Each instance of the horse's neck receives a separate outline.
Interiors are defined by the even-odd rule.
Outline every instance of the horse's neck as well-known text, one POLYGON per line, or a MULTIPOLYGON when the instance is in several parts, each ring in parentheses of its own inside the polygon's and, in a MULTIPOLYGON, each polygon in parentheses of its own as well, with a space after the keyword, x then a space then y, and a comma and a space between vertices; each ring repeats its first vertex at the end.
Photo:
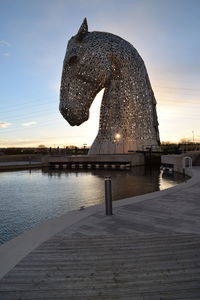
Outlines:
POLYGON ((150 145, 158 145, 159 137, 157 127, 157 119, 153 93, 150 84, 147 84, 145 76, 140 76, 137 74, 129 74, 126 76, 118 80, 111 80, 109 84, 105 89, 101 107, 99 132, 90 150, 90 154, 103 154, 126 153, 130 150, 143 150, 150 145))
POLYGON ((130 104, 130 89, 126 83, 126 81, 121 79, 116 79, 118 80, 111 80, 109 86, 105 88, 104 96, 103 96, 100 115, 100 132, 107 135, 110 127, 116 130, 120 129, 124 120, 125 117, 128 122, 129 116, 127 112, 129 108, 130 104))
POLYGON ((157 117, 155 107, 153 103, 154 96, 150 85, 147 85, 144 80, 133 81, 130 77, 130 73, 127 78, 123 77, 123 79, 115 80, 110 81, 110 85, 105 90, 101 106, 100 121, 99 134, 106 139, 114 138, 112 136, 118 133, 124 138, 145 139, 151 139, 155 138, 157 130, 157 117))

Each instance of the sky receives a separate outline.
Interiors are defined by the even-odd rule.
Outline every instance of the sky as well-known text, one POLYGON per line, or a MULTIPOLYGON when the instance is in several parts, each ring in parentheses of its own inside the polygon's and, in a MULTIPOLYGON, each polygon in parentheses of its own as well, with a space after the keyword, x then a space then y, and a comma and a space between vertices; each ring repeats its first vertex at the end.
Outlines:
POLYGON ((89 31, 106 31, 120 36, 130 42, 139 52, 145 63, 157 102, 157 109, 161 141, 168 141, 177 142, 184 138, 200 142, 200 54, 200 20, 199 16, 200 6, 200 0, 57 0, 0 0, 0 143, 0 147, 11 147, 16 146, 25 147, 42 145, 58 147, 73 145, 78 146, 91 145, 98 131, 99 121, 99 113, 103 91, 97 95, 91 107, 89 120, 81 125, 72 127, 64 120, 59 111, 59 91, 62 66, 68 40, 76 34, 84 18, 88 20, 89 31))

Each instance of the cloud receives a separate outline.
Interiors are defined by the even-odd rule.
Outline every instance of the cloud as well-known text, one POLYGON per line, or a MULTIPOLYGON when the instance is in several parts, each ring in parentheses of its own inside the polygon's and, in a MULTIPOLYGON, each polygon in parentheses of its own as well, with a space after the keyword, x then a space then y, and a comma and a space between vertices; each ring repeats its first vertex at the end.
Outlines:
MULTIPOLYGON (((0 40, 0 48, 10 47, 12 45, 8 42, 3 40, 0 40)), ((5 52, 3 53, 2 54, 2 55, 7 57, 11 55, 10 54, 9 52, 5 52)))
POLYGON ((8 42, 3 40, 0 40, 0 47, 9 47, 12 45, 8 42))
POLYGON ((0 122, 0 128, 6 128, 11 125, 11 123, 5 122, 0 122))
POLYGON ((26 126, 32 126, 38 123, 36 121, 32 121, 30 122, 24 123, 21 125, 26 126))

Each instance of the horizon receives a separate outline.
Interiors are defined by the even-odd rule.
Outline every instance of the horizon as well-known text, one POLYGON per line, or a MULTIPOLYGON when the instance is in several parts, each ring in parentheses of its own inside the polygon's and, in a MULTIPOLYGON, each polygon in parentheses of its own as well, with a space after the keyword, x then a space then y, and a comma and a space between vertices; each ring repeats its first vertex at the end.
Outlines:
POLYGON ((90 0, 58 1, 48 0, 29 2, 22 0, 2 0, 0 4, 0 22, 2 30, 0 37, 0 51, 1 73, 0 108, 1 112, 0 125, 0 147, 36 147, 41 144, 50 147, 62 147, 72 145, 80 147, 84 144, 90 147, 98 132, 100 107, 103 90, 96 96, 90 109, 90 117, 88 121, 77 127, 72 127, 64 120, 59 111, 59 90, 62 65, 68 40, 76 34, 84 18, 87 17, 89 27, 89 31, 103 31, 110 32, 121 37, 131 43, 138 51, 145 63, 157 103, 157 111, 159 124, 160 138, 162 142, 169 141, 178 143, 182 139, 186 138, 196 142, 200 142, 199 114, 200 108, 200 90, 199 86, 200 78, 200 42, 198 38, 198 30, 200 26, 199 12, 200 4, 199 0, 179 0, 175 1, 153 0, 116 1, 112 0, 106 1, 90 0))

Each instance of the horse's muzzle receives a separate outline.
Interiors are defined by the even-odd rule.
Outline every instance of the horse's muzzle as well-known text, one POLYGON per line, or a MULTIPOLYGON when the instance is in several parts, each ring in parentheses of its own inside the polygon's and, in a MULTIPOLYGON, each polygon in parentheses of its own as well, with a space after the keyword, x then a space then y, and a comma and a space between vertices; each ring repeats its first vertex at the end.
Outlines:
POLYGON ((78 126, 82 124, 84 122, 88 120, 89 116, 89 111, 79 111, 73 112, 68 108, 66 108, 62 106, 59 107, 61 108, 59 108, 62 115, 68 122, 71 126, 78 126))

